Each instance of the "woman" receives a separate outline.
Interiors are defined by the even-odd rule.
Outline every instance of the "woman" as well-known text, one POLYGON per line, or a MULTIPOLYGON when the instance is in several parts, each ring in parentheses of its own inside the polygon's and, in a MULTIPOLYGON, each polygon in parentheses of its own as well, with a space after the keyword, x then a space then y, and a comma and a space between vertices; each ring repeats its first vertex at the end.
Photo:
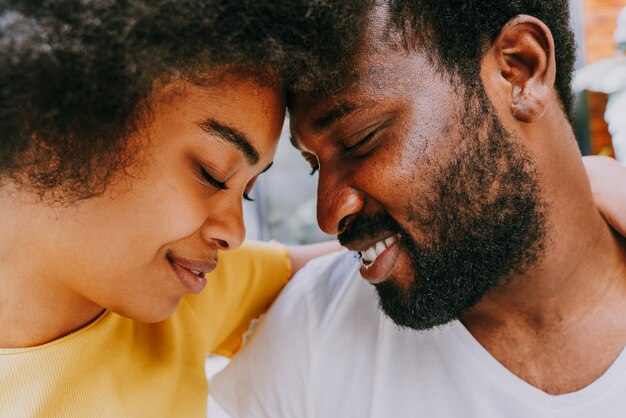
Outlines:
POLYGON ((0 2, 0 107, 1 141, 0 206, 2 217, 0 244, 0 416, 85 416, 182 417, 205 416, 207 390, 203 361, 211 351, 229 356, 236 350, 251 319, 263 312, 291 275, 290 261, 282 245, 254 245, 230 255, 222 251, 238 248, 243 240, 242 199, 246 199, 258 177, 270 167, 285 114, 284 94, 271 60, 274 49, 251 27, 237 27, 243 10, 254 10, 254 4, 186 1, 116 2, 89 1, 25 2, 0 2))

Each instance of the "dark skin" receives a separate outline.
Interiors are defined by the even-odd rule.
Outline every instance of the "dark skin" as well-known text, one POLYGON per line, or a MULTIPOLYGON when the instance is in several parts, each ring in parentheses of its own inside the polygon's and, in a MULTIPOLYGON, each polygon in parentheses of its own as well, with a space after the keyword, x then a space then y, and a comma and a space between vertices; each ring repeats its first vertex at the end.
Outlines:
MULTIPOLYGON (((608 369, 626 343, 626 251, 623 239, 614 233, 597 210, 571 127, 562 109, 554 86, 555 74, 554 44, 549 29, 540 21, 530 16, 519 16, 506 24, 481 61, 481 78, 487 96, 505 129, 519 139, 535 165, 545 220, 541 256, 514 276, 501 278, 511 282, 497 286, 460 319, 476 339, 503 365, 526 382, 550 394, 561 394, 576 391, 592 383, 608 369)), ((423 51, 409 52, 391 48, 379 41, 380 25, 373 24, 354 63, 362 76, 340 94, 314 102, 302 97, 292 102, 291 119, 294 141, 314 167, 319 167, 318 220, 324 232, 341 235, 357 216, 386 213, 419 244, 428 242, 430 232, 415 222, 415 214, 423 215, 421 204, 432 197, 437 168, 446 163, 449 154, 463 145, 461 112, 465 97, 447 74, 439 73, 423 51)), ((407 251, 400 242, 369 281, 392 280, 401 288, 415 279, 407 251)), ((387 236, 382 230, 379 235, 349 244, 350 249, 361 251, 387 236)))
POLYGON ((581 389, 599 378, 610 366, 626 344, 626 322, 625 318, 626 284, 625 251, 624 240, 611 231, 597 212, 577 152, 574 148, 569 127, 560 116, 553 90, 555 67, 553 54, 554 48, 549 31, 541 22, 529 17, 520 17, 508 23, 483 60, 482 75, 485 84, 494 86, 490 91, 491 100, 503 102, 502 116, 527 139, 545 173, 545 194, 549 197, 552 241, 546 249, 546 259, 508 287, 497 289, 473 310, 462 318, 462 322, 492 355, 521 378, 551 394, 561 394, 581 389))

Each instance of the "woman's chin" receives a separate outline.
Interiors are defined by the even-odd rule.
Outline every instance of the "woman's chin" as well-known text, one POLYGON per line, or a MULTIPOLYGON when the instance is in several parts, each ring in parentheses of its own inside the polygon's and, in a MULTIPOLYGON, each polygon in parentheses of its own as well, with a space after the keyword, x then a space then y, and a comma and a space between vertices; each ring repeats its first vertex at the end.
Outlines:
POLYGON ((174 313, 178 306, 180 299, 178 299, 174 302, 166 303, 159 305, 155 304, 144 309, 142 309, 136 306, 130 307, 120 307, 109 309, 117 314, 136 321, 147 323, 155 323, 163 321, 170 317, 174 313))

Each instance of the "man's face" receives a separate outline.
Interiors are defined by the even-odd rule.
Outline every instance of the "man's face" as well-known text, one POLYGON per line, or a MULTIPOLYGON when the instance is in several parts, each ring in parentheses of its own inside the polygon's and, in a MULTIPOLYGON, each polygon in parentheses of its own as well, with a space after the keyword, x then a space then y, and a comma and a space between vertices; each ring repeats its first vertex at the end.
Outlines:
POLYGON ((377 288, 383 310, 399 325, 423 329, 446 323, 470 309, 491 289, 525 270, 542 253, 543 219, 534 164, 524 144, 504 127, 483 89, 471 94, 437 69, 424 53, 399 51, 373 41, 356 60, 359 79, 337 95, 314 102, 295 97, 291 111, 291 121, 294 140, 305 158, 319 170, 318 203, 318 222, 325 232, 338 234, 343 245, 360 253, 362 263, 361 274, 377 288))

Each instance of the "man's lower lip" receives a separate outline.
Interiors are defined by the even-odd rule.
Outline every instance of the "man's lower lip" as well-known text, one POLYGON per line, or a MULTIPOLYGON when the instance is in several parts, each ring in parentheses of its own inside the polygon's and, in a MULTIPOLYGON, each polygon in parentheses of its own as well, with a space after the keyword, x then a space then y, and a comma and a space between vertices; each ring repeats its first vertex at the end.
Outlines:
POLYGON ((169 261, 169 263, 176 274, 179 280, 191 293, 196 294, 200 293, 203 290, 207 283, 206 277, 200 277, 191 272, 190 270, 179 265, 172 261, 169 261))
POLYGON ((373 284, 381 283, 389 278, 396 261, 400 253, 399 241, 396 241, 390 246, 368 266, 361 266, 360 271, 361 275, 369 282, 373 284))

